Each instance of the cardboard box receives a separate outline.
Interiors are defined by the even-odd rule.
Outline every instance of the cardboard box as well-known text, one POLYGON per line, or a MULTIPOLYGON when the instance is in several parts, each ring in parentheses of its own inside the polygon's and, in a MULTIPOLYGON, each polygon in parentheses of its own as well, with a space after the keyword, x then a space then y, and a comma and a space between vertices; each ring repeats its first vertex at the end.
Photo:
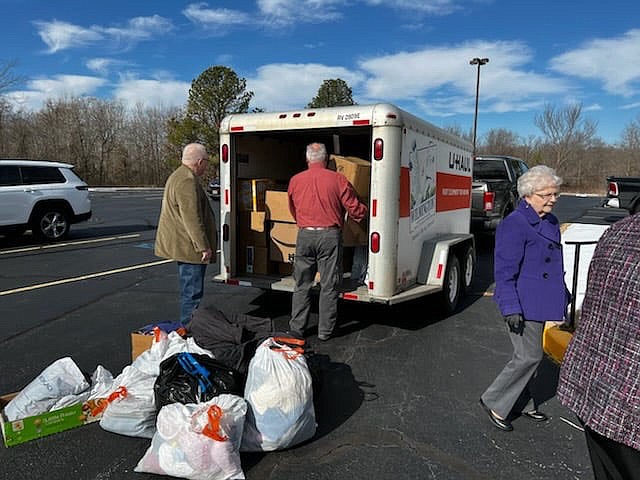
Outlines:
POLYGON ((260 247, 252 245, 247 245, 241 244, 240 247, 239 257, 240 261, 238 267, 241 272, 255 274, 266 274, 269 272, 268 249, 267 247, 260 247))
POLYGON ((364 246, 368 245, 368 233, 367 222, 358 223, 350 218, 348 218, 344 225, 342 233, 343 233, 343 247, 364 246))
POLYGON ((238 209, 241 211, 265 211, 265 193, 267 190, 275 188, 276 182, 271 179, 241 179, 238 183, 238 209))
POLYGON ((131 356, 133 361, 141 354, 147 350, 151 348, 153 342, 154 336, 153 332, 148 333, 132 332, 131 335, 131 356))
POLYGON ((250 212, 240 212, 238 218, 238 231, 240 236, 239 241, 245 245, 252 245, 258 247, 267 247, 268 229, 266 223, 266 212, 252 211, 250 212))
POLYGON ((329 168, 333 168, 335 164, 335 170, 345 176, 353 186, 361 200, 369 199, 371 172, 371 162, 357 157, 335 155, 330 155, 329 168))
POLYGON ((266 200, 265 200, 267 216, 268 220, 280 222, 284 222, 295 223, 295 220, 291 214, 289 209, 288 196, 288 192, 269 190, 266 193, 266 200))
POLYGON ((11 422, 7 420, 4 414, 4 408, 18 393, 13 393, 0 397, 0 422, 5 446, 10 447, 43 437, 98 421, 102 415, 102 409, 97 410, 101 403, 107 399, 99 399, 78 403, 67 407, 17 420, 11 422))
POLYGON ((277 262, 292 263, 295 253, 295 249, 298 231, 298 227, 295 223, 275 222, 270 222, 270 239, 269 256, 270 260, 277 262))

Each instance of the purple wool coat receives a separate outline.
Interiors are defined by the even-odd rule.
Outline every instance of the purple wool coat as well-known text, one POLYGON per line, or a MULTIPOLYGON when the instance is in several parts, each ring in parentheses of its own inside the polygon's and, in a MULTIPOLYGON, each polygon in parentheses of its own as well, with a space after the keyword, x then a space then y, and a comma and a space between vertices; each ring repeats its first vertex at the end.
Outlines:
POLYGON ((548 214, 541 218, 525 200, 521 200, 516 210, 506 217, 499 225, 496 232, 494 266, 494 275, 496 284, 494 298, 503 316, 514 314, 522 314, 526 321, 563 321, 570 296, 565 284, 562 248, 560 241, 559 222, 554 215, 548 214))
POLYGON ((602 236, 596 248, 590 264, 586 290, 579 323, 564 357, 560 373, 557 395, 560 402, 571 410, 592 430, 612 440, 640 451, 640 213, 614 223, 602 236))

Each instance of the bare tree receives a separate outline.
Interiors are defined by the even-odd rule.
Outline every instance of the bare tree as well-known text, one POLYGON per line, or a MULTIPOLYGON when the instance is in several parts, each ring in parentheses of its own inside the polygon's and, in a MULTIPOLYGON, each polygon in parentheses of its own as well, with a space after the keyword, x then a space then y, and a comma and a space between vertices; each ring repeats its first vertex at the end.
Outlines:
POLYGON ((519 152, 521 141, 519 136, 514 132, 507 129, 499 128, 488 130, 484 137, 483 146, 478 150, 484 153, 518 156, 519 152))
POLYGON ((636 118, 628 123, 622 133, 621 138, 621 146, 625 153, 625 166, 623 174, 627 176, 634 175, 640 172, 640 114, 636 118))
POLYGON ((582 104, 574 104, 557 110, 552 104, 547 104, 541 114, 535 116, 534 123, 544 135, 546 144, 552 153, 551 166, 560 171, 566 168, 566 164, 577 157, 578 152, 589 147, 596 134, 597 122, 582 117, 582 104))
POLYGON ((0 61, 0 95, 4 94, 12 88, 20 84, 24 79, 20 76, 13 73, 14 68, 17 64, 17 60, 6 61, 0 61))

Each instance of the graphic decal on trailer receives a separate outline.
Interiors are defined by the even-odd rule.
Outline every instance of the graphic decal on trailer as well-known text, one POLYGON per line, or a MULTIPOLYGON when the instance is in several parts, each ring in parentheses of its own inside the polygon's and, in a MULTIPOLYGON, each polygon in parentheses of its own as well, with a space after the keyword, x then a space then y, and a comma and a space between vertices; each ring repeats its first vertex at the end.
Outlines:
POLYGON ((409 154, 409 163, 411 196, 410 203, 411 233, 414 234, 421 232, 433 221, 435 213, 436 179, 436 145, 434 141, 429 140, 428 144, 423 146, 418 146, 417 142, 414 138, 409 154))

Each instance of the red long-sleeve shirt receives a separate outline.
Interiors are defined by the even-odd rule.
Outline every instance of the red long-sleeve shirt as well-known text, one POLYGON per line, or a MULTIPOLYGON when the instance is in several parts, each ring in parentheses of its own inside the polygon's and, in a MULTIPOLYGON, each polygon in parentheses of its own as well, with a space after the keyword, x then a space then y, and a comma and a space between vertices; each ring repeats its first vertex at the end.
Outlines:
POLYGON ((291 177, 288 190, 289 208, 299 227, 343 227, 345 210, 351 218, 358 222, 363 220, 367 212, 367 206, 360 202, 353 187, 343 175, 334 171, 325 168, 322 162, 308 164, 308 169, 291 177))

